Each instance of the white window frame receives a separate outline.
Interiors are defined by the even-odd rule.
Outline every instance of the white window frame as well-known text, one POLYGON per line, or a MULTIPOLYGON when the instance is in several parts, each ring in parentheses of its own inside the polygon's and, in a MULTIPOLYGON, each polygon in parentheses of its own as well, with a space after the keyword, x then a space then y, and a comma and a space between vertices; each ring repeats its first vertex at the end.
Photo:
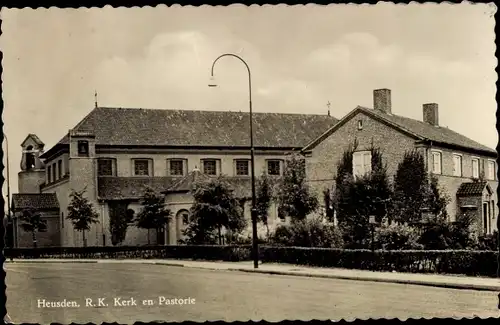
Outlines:
POLYGON ((249 159, 245 159, 241 158, 239 159, 234 159, 234 175, 237 176, 249 176, 251 172, 250 161, 249 159), (238 174, 238 163, 240 163, 241 162, 245 162, 247 166, 247 173, 245 174, 238 174))
POLYGON ((441 175, 442 173, 442 162, 443 158, 442 151, 437 150, 433 150, 431 151, 432 163, 432 173, 437 175, 441 175), (436 171, 435 168, 435 155, 439 155, 439 171, 436 171))
POLYGON ((169 176, 178 177, 185 176, 187 172, 187 159, 183 158, 170 158, 168 159, 167 160, 167 173, 169 176), (181 162, 182 166, 182 172, 179 176, 179 174, 173 174, 172 171, 172 162, 181 162))
POLYGON ((203 158, 205 159, 201 159, 201 169, 202 173, 207 175, 214 176, 218 176, 220 173, 220 166, 221 164, 220 159, 214 158, 203 158), (214 161, 215 163, 215 174, 206 174, 205 171, 205 163, 208 161, 214 161))
POLYGON ((352 173, 355 178, 360 177, 362 177, 370 173, 372 169, 371 163, 372 157, 372 152, 369 150, 365 150, 361 151, 357 151, 353 152, 353 159, 352 163, 353 167, 352 173))
POLYGON ((462 177, 463 175, 463 156, 462 154, 454 153, 452 154, 453 164, 453 176, 458 177, 462 177), (458 156, 459 162, 459 172, 456 170, 455 165, 455 160, 458 156))
POLYGON ((496 180, 496 161, 491 159, 488 159, 487 162, 487 172, 488 170, 487 176, 488 180, 496 180), (493 170, 491 170, 491 166, 493 166, 493 170))
POLYGON ((135 177, 152 177, 154 173, 153 170, 153 160, 150 158, 133 158, 132 161, 132 175, 135 177), (136 174, 136 167, 135 165, 137 161, 147 161, 148 163, 148 174, 146 175, 136 174))
POLYGON ((480 174, 480 158, 478 157, 471 157, 471 172, 472 178, 477 179, 479 178, 480 174), (477 175, 474 174, 474 161, 478 162, 477 163, 477 175))
POLYGON ((270 176, 281 176, 283 173, 283 160, 277 159, 267 159, 266 162, 266 174, 270 176), (272 162, 277 162, 279 165, 279 173, 277 174, 273 174, 269 173, 269 164, 272 162))
MULTIPOLYGON (((116 168, 116 158, 103 157, 99 157, 97 160, 97 169, 98 177, 112 177, 117 175, 116 168), (99 162, 102 161, 111 161, 111 175, 101 175, 100 173, 99 166, 99 162)), ((135 172, 135 163, 134 165, 134 174, 135 172)))

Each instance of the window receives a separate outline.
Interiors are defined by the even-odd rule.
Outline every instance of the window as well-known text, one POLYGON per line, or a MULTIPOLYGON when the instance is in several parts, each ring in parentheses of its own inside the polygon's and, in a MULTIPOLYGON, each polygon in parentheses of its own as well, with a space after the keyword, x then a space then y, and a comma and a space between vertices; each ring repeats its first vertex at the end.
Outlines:
POLYGON ((488 179, 490 180, 494 180, 496 179, 495 174, 495 161, 491 160, 488 160, 488 179))
POLYGON ((495 204, 494 200, 491 200, 491 211, 492 219, 495 219, 495 204))
POLYGON ((456 155, 453 155, 453 176, 456 176, 461 177, 462 175, 462 156, 458 155, 454 154, 456 155))
POLYGON ((115 161, 116 160, 107 158, 105 159, 102 158, 98 159, 98 176, 115 176, 115 161))
POLYGON ((48 166, 47 172, 48 176, 47 174, 47 179, 48 183, 51 183, 52 181, 52 167, 50 166, 48 166))
POLYGON ((358 120, 357 122, 357 126, 358 130, 362 130, 363 128, 363 122, 362 120, 358 120))
POLYGON ((78 155, 81 156, 89 156, 89 145, 88 141, 85 141, 81 140, 83 141, 78 141, 78 155))
POLYGON ((205 159, 207 160, 203 160, 202 164, 203 168, 203 173, 209 175, 217 175, 217 164, 215 159, 205 159))
POLYGON ((479 159, 477 158, 472 158, 472 177, 475 178, 479 178, 479 159))
POLYGON ((56 175, 57 177, 56 172, 57 172, 56 168, 56 164, 55 162, 52 166, 52 180, 55 181, 57 180, 56 175))
POLYGON ((63 175, 62 170, 62 160, 59 160, 58 163, 58 177, 59 179, 62 178, 63 175))
POLYGON ((358 177, 363 176, 371 172, 371 151, 362 151, 358 152, 354 152, 353 155, 353 176, 358 177))
POLYGON ((249 174, 249 161, 247 160, 237 160, 235 161, 236 167, 235 165, 236 171, 236 175, 241 176, 248 176, 249 174))
POLYGON ((184 161, 181 159, 173 159, 168 161, 169 169, 169 174, 172 176, 183 176, 184 174, 184 161))
POLYGON ((281 175, 281 161, 279 160, 268 160, 267 163, 267 171, 268 175, 274 175, 272 176, 281 175))
POLYGON ((152 166, 152 161, 148 159, 135 159, 134 162, 134 176, 151 176, 152 174, 151 168, 152 166))
POLYGON ((61 212, 61 228, 64 228, 64 212, 61 212))
POLYGON ((433 153, 432 151, 432 161, 433 165, 432 166, 432 172, 435 174, 441 174, 441 152, 434 151, 433 153))

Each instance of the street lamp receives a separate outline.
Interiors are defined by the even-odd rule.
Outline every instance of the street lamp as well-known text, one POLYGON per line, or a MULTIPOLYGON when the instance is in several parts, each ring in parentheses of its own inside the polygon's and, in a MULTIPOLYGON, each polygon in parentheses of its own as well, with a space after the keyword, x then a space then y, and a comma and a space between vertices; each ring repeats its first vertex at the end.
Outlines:
POLYGON ((255 177, 254 156, 253 133, 252 101, 251 74, 250 69, 247 63, 239 56, 234 54, 227 53, 221 55, 215 59, 212 65, 211 72, 211 82, 209 83, 209 87, 216 87, 217 85, 214 78, 214 68, 219 59, 226 57, 233 57, 240 60, 245 66, 248 72, 248 82, 249 100, 250 138, 251 169, 251 177, 252 199, 251 220, 252 218, 252 238, 253 256, 254 268, 258 268, 258 262, 259 258, 257 236, 257 225, 256 202, 255 177))
MULTIPOLYGON (((13 248, 14 241, 13 234, 13 228, 11 212, 11 208, 10 185, 10 181, 9 158, 8 139, 4 132, 3 136, 5 140, 6 146, 5 154, 6 158, 7 193, 7 201, 8 213, 7 218, 8 222, 6 232, 8 240, 8 246, 12 246, 9 248, 13 248)), ((12 260, 12 251, 10 259, 12 260)))

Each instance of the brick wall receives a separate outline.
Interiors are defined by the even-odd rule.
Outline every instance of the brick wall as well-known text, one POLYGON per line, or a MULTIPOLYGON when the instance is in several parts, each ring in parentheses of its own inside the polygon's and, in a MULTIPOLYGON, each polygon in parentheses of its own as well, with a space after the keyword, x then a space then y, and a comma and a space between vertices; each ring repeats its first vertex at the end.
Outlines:
MULTIPOLYGON (((36 232, 37 246, 40 247, 56 247, 61 245, 60 240, 60 224, 57 212, 42 212, 42 219, 47 221, 47 232, 36 232)), ((21 221, 17 219, 17 247, 24 248, 29 247, 27 248, 33 247, 33 241, 31 232, 26 232, 22 229, 21 225, 21 221)), ((17 218, 20 213, 16 213, 17 218)))
POLYGON ((334 185, 333 179, 336 173, 337 166, 344 152, 357 138, 358 144, 357 150, 369 150, 373 139, 374 146, 380 148, 384 159, 387 165, 389 175, 394 175, 397 169, 398 164, 402 159, 406 150, 410 150, 415 147, 414 140, 398 131, 360 112, 348 121, 312 150, 311 156, 306 159, 306 171, 309 183, 314 192, 318 197, 321 205, 323 202, 323 190, 334 185), (358 121, 362 121, 363 126, 362 130, 358 130, 358 121))

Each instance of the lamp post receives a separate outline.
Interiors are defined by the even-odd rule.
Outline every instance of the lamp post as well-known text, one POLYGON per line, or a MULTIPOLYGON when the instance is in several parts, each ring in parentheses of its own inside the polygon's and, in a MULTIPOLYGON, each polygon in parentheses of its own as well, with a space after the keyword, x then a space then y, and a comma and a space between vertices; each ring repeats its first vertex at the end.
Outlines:
MULTIPOLYGON (((6 246, 12 248, 12 247, 14 243, 13 232, 13 228, 11 212, 11 208, 10 185, 10 179, 9 160, 9 156, 8 139, 4 132, 3 136, 5 140, 6 146, 5 154, 6 158, 7 193, 7 203, 8 211, 7 220, 8 220, 6 232, 8 236, 6 236, 8 240, 8 242, 6 246)), ((12 260, 12 251, 10 259, 12 260)))
MULTIPOLYGON (((221 55, 215 59, 212 65, 211 72, 211 76, 212 82, 214 79, 214 68, 219 59, 226 57, 233 57, 241 61, 245 66, 248 72, 248 80, 249 102, 249 114, 250 126, 249 124, 250 132, 250 143, 251 165, 251 177, 252 199, 251 217, 252 221, 252 240, 253 254, 254 268, 258 268, 258 262, 259 258, 257 236, 257 226, 256 203, 255 176, 254 156, 253 133, 252 101, 251 73, 250 69, 247 63, 239 56, 234 54, 227 53, 221 55)), ((215 87, 217 86, 213 81, 208 87, 215 87)))

